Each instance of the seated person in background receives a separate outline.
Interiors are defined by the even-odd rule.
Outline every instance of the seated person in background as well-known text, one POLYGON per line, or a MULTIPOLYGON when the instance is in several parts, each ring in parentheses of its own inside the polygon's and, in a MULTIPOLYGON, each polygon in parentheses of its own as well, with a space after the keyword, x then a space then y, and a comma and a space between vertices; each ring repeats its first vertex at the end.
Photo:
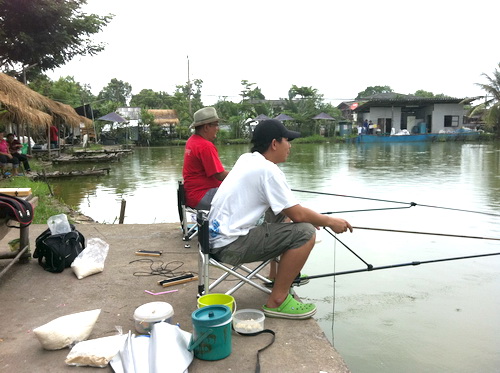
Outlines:
POLYGON ((218 124, 219 120, 216 110, 212 107, 205 107, 194 113, 194 121, 191 126, 195 128, 195 133, 188 139, 185 149, 183 169, 183 177, 186 196, 186 205, 198 209, 209 210, 211 201, 217 189, 228 173, 224 168, 219 158, 217 149, 213 143, 219 128, 218 124))
POLYGON ((289 187, 285 175, 277 165, 286 161, 290 151, 290 141, 300 136, 298 132, 290 131, 278 120, 271 119, 260 122, 255 128, 252 139, 253 147, 250 153, 242 154, 213 198, 209 218, 211 253, 217 260, 233 265, 271 259, 281 256, 271 295, 262 309, 267 316, 294 319, 305 319, 315 314, 317 307, 313 304, 304 304, 297 301, 289 293, 290 286, 303 267, 315 243, 316 227, 325 226, 337 233, 352 231, 352 227, 346 220, 317 213, 300 205, 289 187), (286 222, 288 217, 292 222, 286 222))
POLYGON ((14 134, 10 133, 8 133, 6 138, 9 145, 9 151, 13 157, 17 158, 19 162, 18 163, 22 162, 24 169, 26 173, 30 173, 31 171, 30 166, 28 160, 29 155, 23 154, 20 151, 23 145, 16 139, 15 138, 14 134))
POLYGON ((0 127, 0 168, 3 176, 10 176, 11 174, 5 171, 7 163, 12 163, 12 176, 17 176, 18 174, 19 160, 13 156, 9 151, 9 146, 8 142, 4 138, 4 133, 5 129, 0 127))

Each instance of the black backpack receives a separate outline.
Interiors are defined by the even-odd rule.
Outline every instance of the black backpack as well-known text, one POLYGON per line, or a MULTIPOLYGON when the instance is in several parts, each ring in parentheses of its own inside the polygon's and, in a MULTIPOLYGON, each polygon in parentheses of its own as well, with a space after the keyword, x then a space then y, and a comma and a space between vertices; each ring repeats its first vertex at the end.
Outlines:
POLYGON ((30 225, 32 221, 33 217, 33 207, 31 203, 21 198, 1 193, 0 194, 0 205, 6 208, 7 217, 11 220, 18 221, 21 227, 13 226, 9 225, 9 227, 16 227, 14 228, 26 227, 30 225))
POLYGON ((74 225, 70 224, 72 231, 67 233, 52 235, 50 229, 46 230, 35 239, 36 247, 32 257, 37 258, 39 263, 47 272, 60 273, 66 268, 70 267, 75 258, 85 249, 85 239, 83 235, 75 229, 74 225))

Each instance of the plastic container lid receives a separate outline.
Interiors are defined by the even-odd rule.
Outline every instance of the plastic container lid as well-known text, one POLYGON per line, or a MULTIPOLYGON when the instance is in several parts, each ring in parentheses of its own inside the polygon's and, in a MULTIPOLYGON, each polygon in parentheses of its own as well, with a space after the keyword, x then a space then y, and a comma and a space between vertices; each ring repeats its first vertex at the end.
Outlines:
POLYGON ((161 321, 169 318, 174 315, 173 307, 169 303, 163 302, 152 302, 141 305, 137 308, 134 313, 134 318, 137 320, 150 322, 161 321))
POLYGON ((211 326, 220 325, 232 319, 232 315, 231 311, 229 307, 224 305, 211 305, 195 310, 192 314, 192 320, 196 325, 201 326, 211 326))

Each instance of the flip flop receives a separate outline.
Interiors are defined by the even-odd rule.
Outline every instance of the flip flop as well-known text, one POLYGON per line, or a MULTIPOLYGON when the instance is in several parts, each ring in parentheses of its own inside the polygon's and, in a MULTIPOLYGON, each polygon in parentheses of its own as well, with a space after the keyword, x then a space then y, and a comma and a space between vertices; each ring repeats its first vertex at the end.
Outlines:
POLYGON ((312 304, 301 303, 294 299, 292 295, 289 294, 283 303, 279 307, 275 308, 269 308, 264 305, 262 307, 263 311, 266 316, 279 318, 292 319, 306 319, 312 317, 316 312, 316 306, 312 304))

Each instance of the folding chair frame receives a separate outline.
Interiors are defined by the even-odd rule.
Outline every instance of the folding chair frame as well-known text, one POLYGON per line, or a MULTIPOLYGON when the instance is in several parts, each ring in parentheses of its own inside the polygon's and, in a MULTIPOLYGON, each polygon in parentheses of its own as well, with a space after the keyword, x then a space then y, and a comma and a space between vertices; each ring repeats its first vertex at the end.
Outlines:
POLYGON ((183 181, 179 180, 178 183, 177 198, 178 196, 178 209, 181 226, 183 233, 183 241, 189 241, 193 238, 198 234, 198 228, 196 222, 189 224, 187 219, 188 214, 197 214, 197 210, 193 208, 186 206, 185 191, 183 181))
POLYGON ((208 223, 208 217, 206 212, 199 211, 197 215, 198 233, 199 231, 198 240, 199 253, 198 272, 199 279, 198 290, 198 297, 207 294, 231 275, 241 280, 234 286, 224 293, 230 295, 245 284, 248 284, 268 294, 272 291, 253 280, 256 279, 266 283, 271 283, 273 282, 258 273, 273 259, 262 262, 253 269, 242 264, 234 266, 228 266, 219 262, 210 256, 209 232, 208 223), (209 269, 210 266, 216 267, 225 272, 210 284, 209 269))

